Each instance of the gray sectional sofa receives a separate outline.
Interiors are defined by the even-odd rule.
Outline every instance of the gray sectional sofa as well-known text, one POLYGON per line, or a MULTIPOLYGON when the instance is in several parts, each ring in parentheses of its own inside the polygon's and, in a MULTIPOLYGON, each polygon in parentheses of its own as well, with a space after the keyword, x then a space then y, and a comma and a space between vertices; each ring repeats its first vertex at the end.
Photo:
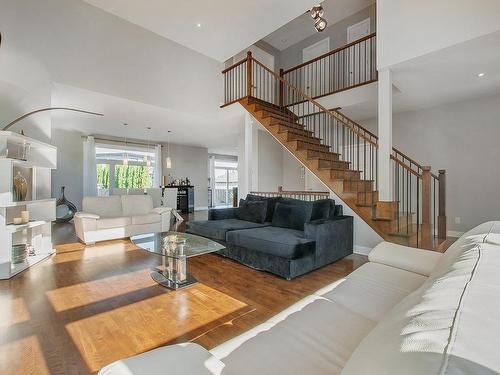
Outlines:
POLYGON ((294 278, 342 258, 353 252, 353 217, 342 215, 342 207, 329 198, 312 202, 280 197, 266 198, 249 194, 246 200, 241 200, 239 208, 213 209, 209 211, 209 220, 188 222, 186 232, 203 236, 224 244, 226 248, 218 253, 255 269, 267 271, 288 279, 294 278))

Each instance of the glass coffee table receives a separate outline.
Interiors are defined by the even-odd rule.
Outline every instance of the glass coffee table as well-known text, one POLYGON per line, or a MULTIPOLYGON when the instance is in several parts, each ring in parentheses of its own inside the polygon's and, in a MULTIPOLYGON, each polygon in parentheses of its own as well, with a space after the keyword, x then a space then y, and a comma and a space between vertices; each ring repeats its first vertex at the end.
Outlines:
POLYGON ((131 241, 140 248, 154 254, 160 255, 162 259, 162 263, 161 267, 151 270, 151 276, 158 284, 171 289, 177 289, 182 288, 197 282, 195 278, 187 273, 186 266, 186 259, 192 257, 205 254, 210 253, 224 249, 223 245, 203 237, 191 234, 169 231, 170 232, 143 234, 131 237, 131 241))

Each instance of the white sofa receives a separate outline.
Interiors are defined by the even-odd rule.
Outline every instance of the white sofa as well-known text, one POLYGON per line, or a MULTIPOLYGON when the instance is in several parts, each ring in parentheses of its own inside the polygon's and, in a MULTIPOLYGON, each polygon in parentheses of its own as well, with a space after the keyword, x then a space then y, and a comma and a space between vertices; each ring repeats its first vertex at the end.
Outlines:
POLYGON ((91 244, 99 241, 129 237, 134 235, 155 232, 168 231, 170 227, 171 212, 172 208, 162 207, 153 208, 153 202, 151 196, 147 195, 124 195, 120 196, 98 197, 84 197, 82 204, 82 211, 76 213, 74 219, 75 230, 78 238, 86 244, 91 244))
POLYGON ((500 345, 500 222, 488 222, 475 228, 464 235, 443 254, 405 247, 383 242, 369 254, 369 262, 360 267, 345 279, 328 286, 309 296, 255 328, 209 351, 196 344, 174 345, 160 348, 110 364, 100 371, 100 375, 137 375, 160 374, 171 375, 204 374, 244 375, 249 374, 343 374, 347 375, 426 374, 500 374, 500 357, 498 353, 500 345))

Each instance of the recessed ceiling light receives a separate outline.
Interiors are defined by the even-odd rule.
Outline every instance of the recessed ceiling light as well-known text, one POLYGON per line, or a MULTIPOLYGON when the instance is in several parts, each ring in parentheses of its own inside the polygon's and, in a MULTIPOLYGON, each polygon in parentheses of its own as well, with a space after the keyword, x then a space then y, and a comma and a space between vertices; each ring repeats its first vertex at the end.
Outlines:
POLYGON ((481 72, 482 73, 478 73, 477 76, 480 77, 484 77, 485 75, 485 73, 481 72))
POLYGON ((196 24, 197 28, 201 28, 202 24, 201 26, 201 23, 197 23, 197 26, 196 24))

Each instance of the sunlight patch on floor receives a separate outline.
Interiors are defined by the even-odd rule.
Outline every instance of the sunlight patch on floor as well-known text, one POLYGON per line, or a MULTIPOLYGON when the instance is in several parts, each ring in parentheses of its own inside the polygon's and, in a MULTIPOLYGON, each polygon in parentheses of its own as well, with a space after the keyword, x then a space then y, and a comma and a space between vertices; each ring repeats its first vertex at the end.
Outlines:
POLYGON ((163 345, 168 342, 201 329, 206 325, 212 324, 216 321, 247 306, 246 304, 200 283, 187 288, 153 297, 67 324, 66 329, 91 371, 97 371, 104 365, 119 359, 133 355, 163 345), (108 344, 104 347, 101 343, 105 337, 108 344))
POLYGON ((149 268, 105 278, 54 289, 46 292, 47 297, 51 303, 56 312, 61 312, 66 310, 89 305, 98 302, 157 285, 151 278, 149 268))
POLYGON ((57 264, 73 261, 78 261, 83 259, 87 260, 102 257, 108 257, 121 258, 125 259, 128 253, 137 251, 139 249, 128 240, 115 240, 111 241, 104 241, 91 246, 87 246, 77 243, 73 244, 57 245, 57 255, 53 262, 57 264))

